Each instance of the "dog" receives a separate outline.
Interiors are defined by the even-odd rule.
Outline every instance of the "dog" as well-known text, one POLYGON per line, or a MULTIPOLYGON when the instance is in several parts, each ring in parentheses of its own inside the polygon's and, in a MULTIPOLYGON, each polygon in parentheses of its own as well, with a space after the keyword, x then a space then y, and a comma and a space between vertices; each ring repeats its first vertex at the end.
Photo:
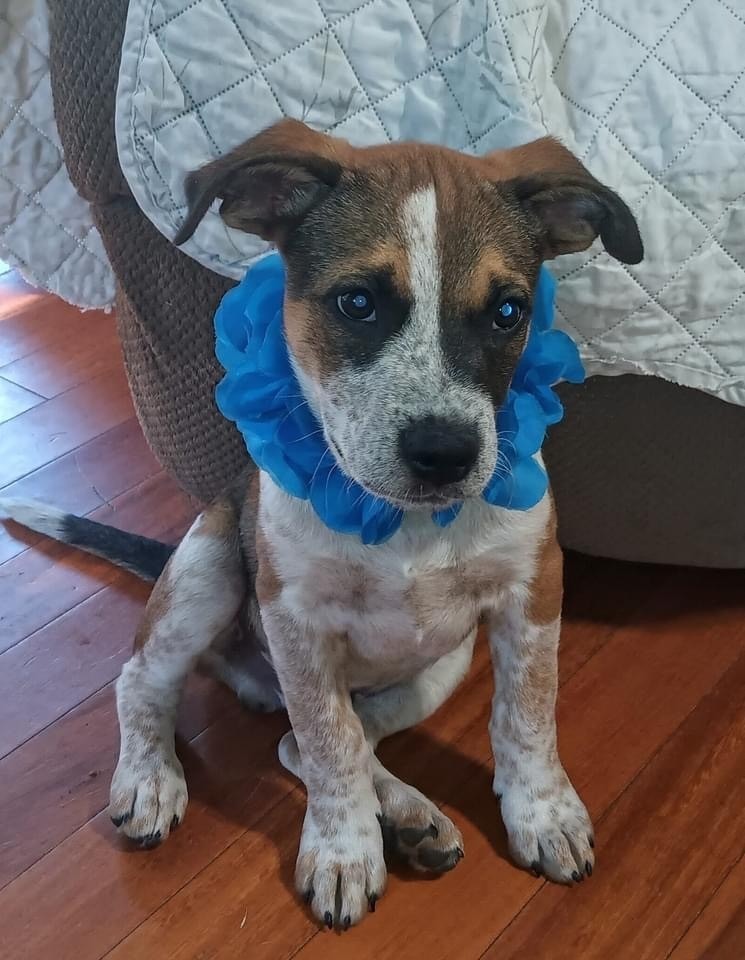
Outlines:
POLYGON ((385 889, 384 833, 413 868, 440 872, 456 867, 464 851, 458 827, 427 798, 385 768, 375 754, 380 739, 421 722, 449 697, 469 669, 478 626, 484 623, 494 663, 495 692, 489 730, 495 762, 494 785, 515 863, 559 883, 575 883, 593 873, 593 825, 558 756, 555 717, 562 594, 562 560, 551 493, 523 512, 488 505, 480 496, 501 455, 495 420, 525 345, 539 269, 544 260, 587 248, 599 236, 608 254, 625 263, 638 263, 644 252, 634 216, 617 194, 597 181, 565 147, 551 137, 476 158, 437 146, 404 143, 362 148, 285 119, 189 176, 189 212, 175 242, 184 243, 217 198, 224 223, 274 243, 285 263, 284 333, 300 387, 342 472, 363 488, 405 510, 400 529, 376 547, 328 529, 305 501, 284 492, 265 472, 247 471, 200 514, 173 553, 170 548, 31 503, 5 503, 9 515, 39 531, 105 556, 156 582, 116 691, 122 747, 111 787, 109 814, 120 831, 144 847, 162 842, 185 815, 188 790, 174 744, 175 712, 186 676, 196 665, 209 669, 256 709, 287 709, 292 729, 280 743, 280 760, 306 784, 307 803, 296 866, 296 888, 321 923, 348 929, 373 908, 385 889), (430 515, 456 501, 463 504, 456 521, 440 529, 430 515))

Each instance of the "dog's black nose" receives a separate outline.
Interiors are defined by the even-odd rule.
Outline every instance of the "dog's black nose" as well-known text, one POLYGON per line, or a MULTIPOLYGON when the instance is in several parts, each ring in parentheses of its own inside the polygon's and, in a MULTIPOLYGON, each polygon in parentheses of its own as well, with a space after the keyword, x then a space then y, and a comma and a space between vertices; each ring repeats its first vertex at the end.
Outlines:
POLYGON ((416 479, 437 486, 444 486, 464 479, 474 467, 480 451, 480 439, 477 429, 472 425, 461 421, 430 417, 416 421, 400 432, 400 445, 403 459, 416 479))

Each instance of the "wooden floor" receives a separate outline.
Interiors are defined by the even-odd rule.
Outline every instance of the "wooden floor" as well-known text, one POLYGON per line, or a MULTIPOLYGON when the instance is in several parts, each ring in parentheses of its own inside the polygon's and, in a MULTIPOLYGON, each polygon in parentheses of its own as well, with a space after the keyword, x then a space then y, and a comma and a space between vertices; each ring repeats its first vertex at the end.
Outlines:
MULTIPOLYGON (((365 958, 588 960, 744 960, 745 948, 745 574, 645 568, 569 557, 558 730, 565 763, 596 821, 598 864, 594 877, 573 890, 557 888, 516 869, 506 859, 504 834, 491 790, 487 723, 491 686, 487 651, 480 645, 471 673, 457 695, 428 723, 385 744, 383 760, 442 804, 463 829, 467 856, 454 872, 433 881, 393 869, 386 897, 361 927, 343 935, 319 931, 293 895, 291 880, 303 809, 303 794, 276 761, 276 744, 287 723, 284 716, 249 716, 222 690, 204 679, 191 682, 179 722, 180 746, 192 798, 185 823, 160 850, 136 853, 119 841, 104 811, 118 744, 112 683, 125 659, 149 590, 132 577, 40 538, 0 524, 0 956, 9 960, 150 960, 365 958)), ((37 295, 10 274, 0 280, 0 487, 173 541, 184 530, 195 508, 158 467, 139 431, 126 389, 111 316, 78 312, 50 297, 37 295)))

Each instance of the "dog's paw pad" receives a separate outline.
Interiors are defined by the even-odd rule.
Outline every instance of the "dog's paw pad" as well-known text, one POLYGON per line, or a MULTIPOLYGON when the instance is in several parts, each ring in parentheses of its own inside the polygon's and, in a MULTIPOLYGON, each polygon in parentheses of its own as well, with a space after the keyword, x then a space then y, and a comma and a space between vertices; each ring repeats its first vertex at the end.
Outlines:
POLYGON ((454 868, 463 856, 463 841, 460 833, 449 818, 438 809, 433 803, 412 787, 394 778, 375 784, 382 811, 381 824, 387 852, 406 861, 413 868, 420 871, 445 872, 454 868))

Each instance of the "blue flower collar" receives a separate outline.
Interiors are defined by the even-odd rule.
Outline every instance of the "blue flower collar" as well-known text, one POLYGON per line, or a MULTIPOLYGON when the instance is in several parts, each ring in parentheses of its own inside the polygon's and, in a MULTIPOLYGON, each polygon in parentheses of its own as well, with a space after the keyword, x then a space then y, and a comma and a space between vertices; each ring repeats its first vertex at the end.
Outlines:
MULTIPOLYGON (((364 544, 379 544, 390 538, 403 522, 403 511, 385 500, 371 495, 344 474, 327 445, 320 425, 301 393, 288 353, 283 325, 284 266, 278 254, 271 254, 250 267, 242 281, 225 295, 215 315, 216 355, 227 373, 216 389, 217 406, 225 417, 237 424, 252 458, 288 494, 309 501, 317 515, 331 530, 359 536, 364 544)), ((495 414, 501 461, 481 495, 488 503, 500 507, 525 511, 539 502, 547 490, 547 476, 535 457, 540 450, 547 426, 561 420, 564 408, 552 387, 562 379, 575 383, 583 382, 584 373, 575 343, 564 333, 552 329, 554 281, 543 267, 537 287, 528 340, 502 408, 495 414)), ((433 522, 444 527, 454 521, 462 504, 432 513, 433 522)))

